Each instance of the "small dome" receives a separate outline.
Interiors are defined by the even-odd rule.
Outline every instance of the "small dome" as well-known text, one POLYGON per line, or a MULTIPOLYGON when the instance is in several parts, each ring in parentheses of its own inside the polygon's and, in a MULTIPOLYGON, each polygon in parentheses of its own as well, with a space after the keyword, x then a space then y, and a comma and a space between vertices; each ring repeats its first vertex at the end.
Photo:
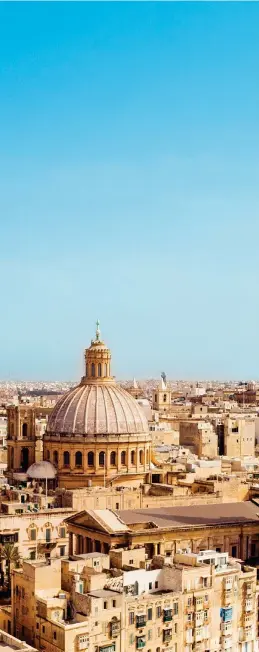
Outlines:
POLYGON ((70 391, 60 399, 54 408, 48 420, 47 429, 46 434, 59 433, 64 433, 73 435, 118 434, 141 434, 149 432, 148 422, 142 409, 131 395, 123 389, 114 384, 99 383, 101 384, 82 384, 70 391))
POLYGON ((49 462, 47 461, 41 461, 39 462, 34 463, 28 468, 27 472, 27 476, 28 476, 33 479, 54 479, 56 475, 56 471, 55 467, 49 462))

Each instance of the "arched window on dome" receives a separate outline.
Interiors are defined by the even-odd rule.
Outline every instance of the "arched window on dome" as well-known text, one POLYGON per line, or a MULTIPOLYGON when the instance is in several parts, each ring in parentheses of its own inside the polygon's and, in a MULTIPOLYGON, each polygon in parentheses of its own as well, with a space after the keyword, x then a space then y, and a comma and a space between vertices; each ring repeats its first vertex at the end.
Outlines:
POLYGON ((116 464, 116 452, 112 451, 114 452, 111 452, 110 457, 110 464, 111 466, 115 466, 116 464))
POLYGON ((126 453, 127 452, 123 451, 121 453, 121 463, 122 465, 126 465, 126 453))
POLYGON ((63 460, 64 466, 69 466, 70 464, 70 453, 67 451, 65 451, 63 455, 63 460))
POLYGON ((54 451, 53 454, 53 461, 54 465, 56 465, 57 467, 58 463, 58 451, 54 451))
POLYGON ((142 466, 143 464, 144 459, 143 450, 140 450, 139 453, 139 461, 142 466))
POLYGON ((50 452, 48 449, 46 452, 46 460, 49 461, 50 459, 50 452))
POLYGON ((92 377, 95 377, 95 365, 96 364, 92 363, 91 368, 91 373, 92 377))
POLYGON ((99 454, 99 466, 104 466, 105 460, 105 454, 102 450, 99 454))
POLYGON ((102 373, 101 372, 101 363, 98 363, 98 377, 101 377, 102 373))
POLYGON ((86 364, 85 371, 85 376, 88 377, 88 364, 86 364))
POLYGON ((131 464, 134 465, 135 465, 135 452, 133 449, 131 452, 131 464))
POLYGON ((88 466, 93 467, 94 465, 94 454, 91 450, 89 453, 88 451, 88 466))
POLYGON ((81 451, 77 451, 75 455, 75 463, 76 467, 82 467, 82 453, 81 451))

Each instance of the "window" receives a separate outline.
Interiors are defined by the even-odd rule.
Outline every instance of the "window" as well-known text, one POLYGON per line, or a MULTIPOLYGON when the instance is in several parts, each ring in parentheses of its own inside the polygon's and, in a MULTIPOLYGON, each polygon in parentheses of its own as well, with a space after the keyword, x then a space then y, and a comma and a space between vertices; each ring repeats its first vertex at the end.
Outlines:
POLYGON ((148 640, 151 640, 152 638, 152 631, 150 628, 148 631, 148 640))
POLYGON ((116 507, 115 505, 116 510, 119 510, 119 503, 116 503, 116 507))
POLYGON ((46 528, 46 542, 50 542, 51 540, 51 530, 50 528, 46 528))
POLYGON ((85 376, 88 377, 88 364, 86 364, 85 371, 85 376))
POLYGON ((39 622, 37 622, 36 625, 36 629, 39 629, 39 622))
POLYGON ((42 632, 45 633, 45 627, 43 624, 42 628, 42 632))
POLYGON ((104 601, 104 609, 107 609, 107 601, 104 601))
POLYGON ((64 527, 60 527, 60 538, 65 538, 66 536, 66 528, 64 527))
POLYGON ((155 581, 155 589, 158 589, 158 581, 155 581))
POLYGON ((189 596, 187 603, 189 607, 192 606, 193 602, 192 598, 190 597, 189 596))
POLYGON ((237 557, 237 546, 232 546, 231 551, 232 557, 237 557))
POLYGON ((156 617, 159 618, 161 617, 162 609, 161 611, 161 606, 158 606, 156 610, 156 617))
POLYGON ((111 452, 110 457, 110 464, 111 466, 115 466, 116 464, 116 452, 112 451, 114 452, 111 452))
POLYGON ((155 402, 157 402, 157 394, 155 394, 155 402))
POLYGON ((191 622, 193 619, 193 614, 192 613, 188 613, 187 618, 188 622, 191 622))
POLYGON ((92 363, 91 368, 91 373, 92 377, 95 377, 95 365, 96 364, 92 363))
POLYGON ((167 398, 167 396, 165 393, 163 396, 163 402, 166 402, 167 398))
POLYGON ((60 546, 60 557, 61 557, 65 556, 65 552, 66 552, 65 546, 60 546))
POLYGON ((81 635, 78 638, 79 646, 78 646, 80 651, 81 650, 87 648, 89 644, 89 636, 87 634, 81 635))
POLYGON ((75 455, 75 465, 78 467, 82 467, 82 453, 81 451, 77 451, 75 455))
POLYGON ((101 377, 101 365, 102 364, 98 363, 98 377, 101 377))
POLYGON ((143 456, 144 458, 143 454, 143 450, 140 450, 139 453, 139 461, 142 466, 143 464, 143 456))
POLYGON ((88 458, 87 456, 88 462, 88 466, 94 466, 94 454, 91 450, 89 453, 88 451, 88 458))
POLYGON ((148 620, 152 620, 153 616, 152 612, 152 608, 148 608, 148 610, 147 614, 148 614, 147 618, 148 620))
POLYGON ((134 612, 129 612, 129 625, 135 624, 134 623, 135 621, 135 617, 134 612))
POLYGON ((36 539, 36 529, 34 528, 33 527, 30 531, 30 540, 35 541, 36 539))
POLYGON ((105 460, 105 454, 102 450, 99 454, 99 466, 104 466, 105 460))
POLYGON ((131 633, 129 637, 129 644, 132 645, 133 645, 135 641, 135 637, 133 633, 131 633))
POLYGON ((65 451, 63 455, 63 458, 64 466, 69 466, 70 464, 70 453, 67 451, 65 451))
POLYGON ((152 590, 152 582, 149 582, 149 590, 152 590))
POLYGON ((48 449, 46 452, 46 460, 49 461, 50 459, 50 452, 48 449))
POLYGON ((121 453, 121 465, 126 465, 126 453, 127 452, 123 451, 121 453))
POLYGON ((116 600, 113 600, 112 603, 113 603, 113 607, 116 607, 116 600))
POLYGON ((54 451, 53 454, 53 461, 54 465, 58 465, 58 451, 54 451))
POLYGON ((134 465, 135 465, 135 452, 133 449, 131 452, 131 464, 134 465))
POLYGON ((174 615, 178 615, 178 602, 174 602, 173 605, 173 609, 174 615))
POLYGON ((57 636, 56 635, 56 631, 53 631, 53 639, 56 640, 57 636))
POLYGON ((177 634, 177 623, 174 623, 174 633, 177 634))
POLYGON ((234 426, 236 427, 232 427, 232 433, 237 433, 238 431, 238 426, 234 426))
POLYGON ((35 560, 36 558, 36 551, 34 550, 32 551, 30 551, 30 560, 35 560))
POLYGON ((23 438, 27 438, 28 431, 28 427, 27 423, 23 423, 22 428, 22 436, 23 438))

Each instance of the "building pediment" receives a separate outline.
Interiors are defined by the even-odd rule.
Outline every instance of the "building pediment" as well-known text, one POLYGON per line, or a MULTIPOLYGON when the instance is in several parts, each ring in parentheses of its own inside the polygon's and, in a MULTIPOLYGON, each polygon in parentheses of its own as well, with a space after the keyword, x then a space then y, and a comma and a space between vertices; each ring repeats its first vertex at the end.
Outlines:
POLYGON ((88 529, 92 529, 111 534, 121 533, 128 531, 128 527, 120 517, 116 513, 111 510, 107 509, 101 510, 85 510, 81 512, 66 519, 67 523, 76 527, 88 529))

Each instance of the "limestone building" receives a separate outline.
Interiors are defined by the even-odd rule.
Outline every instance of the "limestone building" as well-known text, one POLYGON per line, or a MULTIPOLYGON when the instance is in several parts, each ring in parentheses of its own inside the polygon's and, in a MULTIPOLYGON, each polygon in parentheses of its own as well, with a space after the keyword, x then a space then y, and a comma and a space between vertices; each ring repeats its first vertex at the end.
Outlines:
POLYGON ((256 584, 256 570, 230 558, 227 553, 219 553, 215 550, 205 550, 201 553, 191 553, 186 550, 180 550, 170 558, 163 556, 155 558, 151 564, 146 560, 144 548, 125 551, 119 549, 107 555, 98 552, 71 557, 67 560, 55 561, 48 566, 38 562, 24 563, 22 569, 13 571, 11 622, 12 633, 44 652, 76 652, 80 651, 99 652, 134 652, 144 648, 150 652, 170 651, 175 652, 217 652, 224 650, 243 652, 258 652, 258 602, 256 584))
POLYGON ((227 552, 233 557, 245 560, 259 555, 259 528, 258 505, 251 502, 246 502, 206 505, 206 504, 176 507, 166 507, 142 509, 113 511, 109 509, 83 511, 67 519, 69 538, 69 554, 78 554, 95 551, 107 553, 112 549, 122 548, 130 550, 145 546, 147 558, 151 561, 154 555, 163 554, 170 556, 176 553, 179 548, 189 549, 194 553, 214 548, 219 552, 227 552))
POLYGON ((71 488, 93 484, 103 486, 113 478, 120 484, 124 483, 139 484, 148 478, 151 466, 151 436, 145 415, 135 399, 125 390, 117 386, 111 372, 111 353, 100 337, 99 323, 97 322, 96 336, 85 353, 85 374, 82 378, 80 384, 62 397, 55 406, 48 420, 47 428, 44 438, 44 459, 53 463, 57 469, 59 486, 71 488))
POLYGON ((180 421, 179 428, 179 442, 181 446, 187 447, 200 458, 207 457, 210 459, 214 459, 218 454, 218 438, 213 426, 210 422, 202 420, 189 419, 180 421))

